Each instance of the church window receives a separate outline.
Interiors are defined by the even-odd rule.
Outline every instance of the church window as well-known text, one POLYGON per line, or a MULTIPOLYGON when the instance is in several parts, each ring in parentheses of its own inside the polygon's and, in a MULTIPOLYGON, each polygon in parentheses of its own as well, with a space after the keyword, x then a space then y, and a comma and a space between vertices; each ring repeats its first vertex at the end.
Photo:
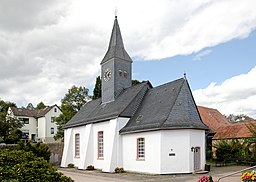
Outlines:
POLYGON ((75 134, 75 157, 80 157, 80 134, 75 134))
POLYGON ((126 71, 123 72, 125 78, 127 78, 128 74, 128 72, 126 71))
POLYGON ((103 131, 99 131, 98 134, 98 159, 103 159, 104 157, 104 144, 103 131))
POLYGON ((137 160, 144 160, 145 158, 145 138, 138 138, 137 141, 137 160))
POLYGON ((119 76, 123 76, 123 71, 121 70, 119 70, 119 76))

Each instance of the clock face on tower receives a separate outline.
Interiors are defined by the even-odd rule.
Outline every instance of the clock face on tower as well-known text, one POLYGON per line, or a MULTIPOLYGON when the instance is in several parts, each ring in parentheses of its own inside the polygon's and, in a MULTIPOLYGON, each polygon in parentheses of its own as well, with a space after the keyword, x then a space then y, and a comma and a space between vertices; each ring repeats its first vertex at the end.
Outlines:
POLYGON ((103 77, 105 81, 108 81, 110 79, 111 75, 111 70, 112 69, 108 68, 104 71, 104 76, 103 77))

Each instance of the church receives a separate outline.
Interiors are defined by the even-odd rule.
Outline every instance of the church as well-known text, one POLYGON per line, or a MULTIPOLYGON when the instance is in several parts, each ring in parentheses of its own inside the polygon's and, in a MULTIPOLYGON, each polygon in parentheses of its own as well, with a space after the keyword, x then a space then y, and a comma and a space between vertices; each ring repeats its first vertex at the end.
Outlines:
POLYGON ((160 174, 192 173, 199 170, 203 170, 206 162, 205 149, 205 133, 208 128, 203 124, 187 80, 185 76, 181 78, 156 87, 153 87, 148 80, 132 87, 132 60, 126 51, 123 42, 117 18, 115 17, 111 36, 108 49, 104 57, 101 62, 102 96, 101 98, 86 103, 81 109, 69 122, 64 125, 64 149, 61 163, 61 167, 66 167, 70 164, 74 164, 78 169, 85 169, 90 165, 105 172, 114 172, 115 168, 124 168, 125 171, 160 174))

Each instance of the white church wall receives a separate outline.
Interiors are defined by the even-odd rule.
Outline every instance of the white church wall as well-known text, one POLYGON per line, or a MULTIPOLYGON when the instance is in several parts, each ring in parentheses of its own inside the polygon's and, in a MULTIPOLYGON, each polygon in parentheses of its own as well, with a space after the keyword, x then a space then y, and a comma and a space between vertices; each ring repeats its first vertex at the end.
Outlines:
POLYGON ((106 164, 105 162, 109 154, 106 150, 108 146, 109 147, 106 141, 108 141, 109 135, 108 137, 109 132, 108 134, 109 127, 108 129, 109 123, 109 121, 104 122, 98 123, 93 124, 93 158, 93 164, 95 168, 100 169, 106 168, 106 164), (98 158, 98 132, 101 132, 99 131, 103 131, 103 137, 104 145, 103 154, 103 158, 98 158))
POLYGON ((161 133, 161 174, 180 173, 187 173, 192 172, 189 170, 190 162, 190 154, 191 152, 189 146, 190 148, 189 141, 190 143, 189 134, 190 134, 188 130, 162 130, 161 133))
POLYGON ((160 153, 161 136, 160 131, 154 131, 150 132, 146 132, 130 134, 126 134, 122 135, 123 157, 123 166, 124 170, 131 171, 150 173, 156 173, 156 174, 160 173, 160 161, 161 151, 160 153), (145 159, 143 160, 138 160, 137 157, 137 139, 140 138, 145 138, 145 159))
MULTIPOLYGON (((206 163, 206 159, 205 150, 206 152, 205 143, 205 131, 203 130, 190 130, 190 150, 193 147, 200 147, 200 157, 201 169, 204 170, 204 167, 206 163)), ((190 167, 190 169, 193 173, 194 171, 194 154, 192 151, 190 154, 190 161, 192 161, 190 167)))
POLYGON ((72 133, 73 135, 73 129, 71 128, 69 128, 64 130, 64 146, 62 158, 61 165, 61 167, 67 167, 68 165, 69 164, 74 163, 73 157, 74 159, 73 150, 73 138, 72 133))

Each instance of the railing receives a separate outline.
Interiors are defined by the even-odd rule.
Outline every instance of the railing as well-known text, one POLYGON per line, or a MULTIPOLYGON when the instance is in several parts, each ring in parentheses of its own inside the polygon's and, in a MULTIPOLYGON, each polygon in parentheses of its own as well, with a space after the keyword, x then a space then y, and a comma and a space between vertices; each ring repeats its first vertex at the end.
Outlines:
POLYGON ((252 167, 247 168, 231 173, 226 175, 219 178, 217 182, 219 182, 221 179, 226 178, 239 173, 252 169, 256 168, 256 166, 252 166, 252 167))

